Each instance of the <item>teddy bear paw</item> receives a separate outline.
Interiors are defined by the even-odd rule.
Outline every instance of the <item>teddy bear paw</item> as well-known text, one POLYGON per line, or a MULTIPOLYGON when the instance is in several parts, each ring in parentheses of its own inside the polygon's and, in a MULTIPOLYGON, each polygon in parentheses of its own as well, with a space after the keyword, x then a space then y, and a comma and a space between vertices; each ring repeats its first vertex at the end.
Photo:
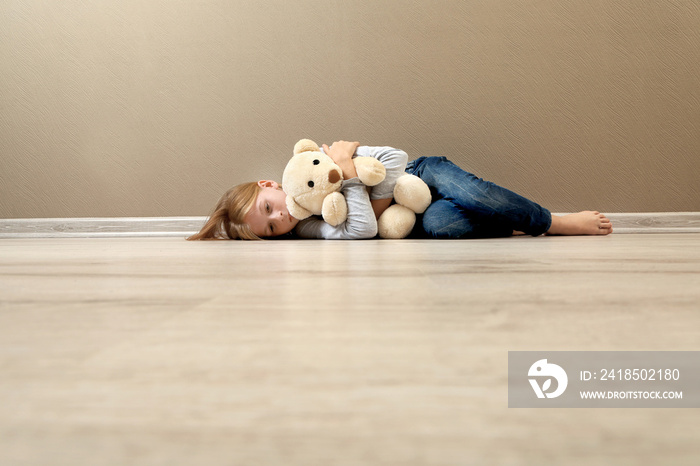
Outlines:
POLYGON ((426 183, 415 175, 405 174, 398 178, 394 190, 394 198, 397 203, 402 205, 419 214, 424 212, 430 204, 432 199, 430 190, 426 183))
POLYGON ((333 192, 324 198, 322 206, 322 216, 325 221, 332 226, 336 226, 346 221, 348 211, 346 199, 340 192, 333 192))
POLYGON ((416 222, 416 214, 410 209, 398 204, 394 204, 385 210, 379 218, 377 224, 380 238, 395 239, 399 239, 404 238, 410 234, 416 222))
POLYGON ((386 169, 384 165, 376 159, 371 157, 357 157, 353 159, 359 180, 366 186, 375 186, 384 180, 386 176, 386 169))

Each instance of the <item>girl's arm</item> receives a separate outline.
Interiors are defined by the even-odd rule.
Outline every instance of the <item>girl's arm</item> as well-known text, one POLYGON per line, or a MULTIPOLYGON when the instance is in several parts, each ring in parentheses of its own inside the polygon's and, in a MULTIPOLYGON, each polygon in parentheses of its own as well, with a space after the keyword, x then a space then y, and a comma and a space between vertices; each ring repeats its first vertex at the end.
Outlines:
POLYGON ((386 199, 375 199, 370 201, 376 219, 378 219, 381 215, 391 204, 393 198, 386 199))
POLYGON ((336 141, 330 147, 325 144, 322 145, 323 152, 329 156, 341 169, 343 173, 343 179, 348 180, 357 177, 356 169, 352 160, 359 145, 359 142, 336 141))
POLYGON ((373 187, 370 196, 372 206, 377 219, 390 205, 393 198, 393 192, 397 179, 404 174, 408 159, 408 155, 404 151, 390 147, 380 147, 362 146, 357 148, 356 152, 357 156, 364 156, 373 157, 379 160, 386 167, 386 176, 385 180, 373 187))
POLYGON ((380 161, 386 168, 386 177, 382 182, 372 188, 370 196, 371 205, 376 219, 391 205, 393 198, 393 192, 397 179, 404 174, 408 158, 406 152, 390 147, 378 147, 364 146, 360 147, 358 142, 339 141, 333 143, 330 147, 324 144, 323 151, 327 154, 340 166, 343 171, 345 180, 357 176, 351 159, 355 156, 373 157, 380 161))

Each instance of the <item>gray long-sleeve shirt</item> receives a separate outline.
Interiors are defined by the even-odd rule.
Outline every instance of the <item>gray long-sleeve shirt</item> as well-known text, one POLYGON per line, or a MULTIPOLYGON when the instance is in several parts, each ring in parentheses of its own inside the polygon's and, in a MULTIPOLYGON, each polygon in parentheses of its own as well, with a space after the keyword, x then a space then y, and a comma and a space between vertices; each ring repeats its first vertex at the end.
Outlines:
POLYGON ((299 222, 295 230, 296 234, 302 238, 335 239, 364 239, 373 238, 377 233, 377 224, 370 201, 376 199, 385 199, 393 197, 393 190, 397 179, 404 174, 408 158, 407 154, 400 150, 389 147, 380 147, 360 146, 356 152, 356 157, 373 157, 379 160, 386 168, 386 179, 372 188, 365 187, 357 178, 344 181, 341 190, 345 197, 348 205, 348 216, 345 222, 335 227, 325 222, 320 217, 312 217, 299 222))

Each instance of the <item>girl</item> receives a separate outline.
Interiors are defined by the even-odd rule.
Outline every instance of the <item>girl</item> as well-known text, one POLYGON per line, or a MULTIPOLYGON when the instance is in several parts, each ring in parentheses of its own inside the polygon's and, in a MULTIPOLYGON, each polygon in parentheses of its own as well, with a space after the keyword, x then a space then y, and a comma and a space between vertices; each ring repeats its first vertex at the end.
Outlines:
POLYGON ((391 204, 394 185, 399 176, 405 173, 416 175, 430 187, 433 201, 424 214, 418 216, 411 238, 477 238, 500 237, 522 234, 537 236, 545 233, 553 235, 606 235, 613 232, 610 220, 598 212, 586 211, 564 216, 554 216, 546 209, 515 193, 462 170, 444 157, 421 157, 409 163, 405 152, 389 147, 360 147, 358 142, 338 141, 329 146, 323 144, 323 149, 341 168, 344 179, 342 189, 348 205, 347 221, 335 228, 315 216, 300 222, 289 214, 281 186, 274 181, 266 180, 238 185, 224 194, 202 229, 187 240, 226 239, 259 239, 286 235, 305 238, 342 239, 368 239, 377 235, 377 219, 391 204), (375 157, 386 166, 387 172, 385 180, 370 190, 359 182, 352 159, 357 156, 375 157))

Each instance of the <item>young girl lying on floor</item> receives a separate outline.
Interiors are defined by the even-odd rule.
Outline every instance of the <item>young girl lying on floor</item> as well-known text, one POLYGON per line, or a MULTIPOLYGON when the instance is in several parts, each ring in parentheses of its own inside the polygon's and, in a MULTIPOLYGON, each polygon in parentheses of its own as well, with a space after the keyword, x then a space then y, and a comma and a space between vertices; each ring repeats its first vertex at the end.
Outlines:
POLYGON ((192 240, 221 239, 259 239, 285 235, 302 238, 345 239, 367 239, 377 236, 377 218, 391 205, 394 186, 399 176, 407 172, 419 177, 431 188, 432 202, 424 213, 418 216, 411 238, 478 238, 503 237, 518 234, 540 235, 545 233, 555 235, 606 235, 612 232, 611 221, 598 212, 584 211, 564 216, 554 216, 545 208, 513 192, 477 177, 463 170, 443 157, 421 157, 407 164, 407 153, 394 148, 361 146, 356 142, 338 141, 329 146, 323 144, 323 149, 342 169, 344 179, 342 189, 348 205, 347 221, 334 227, 315 216, 299 222, 289 214, 281 186, 276 181, 264 180, 238 185, 224 194, 200 232, 187 239, 192 240), (375 157, 386 166, 386 179, 372 188, 365 187, 359 180, 351 158, 355 157, 375 157))

